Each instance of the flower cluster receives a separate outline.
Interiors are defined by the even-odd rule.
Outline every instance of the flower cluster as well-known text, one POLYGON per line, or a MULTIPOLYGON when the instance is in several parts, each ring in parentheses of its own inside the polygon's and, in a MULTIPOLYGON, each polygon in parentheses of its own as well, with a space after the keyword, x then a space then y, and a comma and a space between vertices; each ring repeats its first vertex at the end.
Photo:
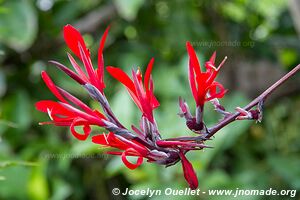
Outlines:
POLYGON ((196 133, 202 133, 201 131, 206 128, 206 127, 203 121, 203 114, 204 104, 209 101, 213 102, 216 110, 225 112, 225 109, 219 104, 218 99, 223 97, 225 95, 226 91, 222 85, 215 80, 217 75, 224 63, 227 58, 226 56, 218 67, 215 67, 216 52, 214 52, 209 61, 208 60, 205 64, 206 71, 203 73, 194 49, 188 41, 186 45, 189 56, 189 82, 192 94, 194 98, 196 105, 196 115, 192 116, 186 103, 180 98, 179 104, 181 111, 180 116, 185 117, 186 121, 187 127, 196 133))
POLYGON ((207 147, 204 143, 208 138, 205 136, 209 133, 203 121, 203 106, 208 101, 212 102, 217 110, 226 114, 225 109, 219 104, 218 99, 223 97, 226 91, 222 85, 214 80, 225 60, 217 67, 215 67, 215 61, 216 53, 214 53, 210 59, 205 65, 206 71, 202 72, 195 52, 191 44, 187 41, 187 51, 189 55, 189 80, 191 91, 196 103, 196 112, 195 116, 192 115, 186 102, 180 98, 179 102, 180 108, 180 116, 185 117, 188 128, 201 136, 196 139, 187 137, 164 139, 163 140, 160 133, 152 111, 160 105, 154 94, 154 86, 151 73, 154 63, 154 58, 151 59, 144 75, 144 79, 140 69, 132 70, 132 79, 120 69, 115 67, 110 66, 106 67, 107 72, 113 77, 124 85, 132 99, 140 110, 142 115, 139 127, 132 126, 130 130, 123 126, 118 120, 114 114, 104 93, 105 84, 103 79, 104 75, 104 66, 103 51, 109 28, 106 29, 100 41, 98 52, 98 67, 94 69, 91 59, 90 52, 86 46, 81 35, 75 28, 70 25, 66 25, 63 30, 65 42, 76 57, 80 60, 80 65, 71 54, 68 54, 69 61, 74 69, 74 71, 62 64, 55 61, 50 62, 84 87, 90 96, 102 106, 102 112, 94 110, 84 103, 54 83, 45 71, 42 72, 42 78, 49 89, 59 101, 42 100, 36 103, 37 110, 47 113, 50 119, 50 122, 42 122, 39 124, 53 124, 57 126, 65 126, 70 127, 71 132, 74 137, 80 140, 86 140, 92 131, 92 126, 99 126, 105 128, 108 132, 95 135, 92 136, 92 142, 97 144, 115 149, 106 153, 120 156, 124 164, 130 169, 134 169, 143 163, 144 159, 150 162, 168 166, 173 165, 181 161, 185 178, 192 189, 198 188, 198 182, 197 177, 192 165, 187 159, 185 154, 192 150, 201 150, 207 147), (128 156, 137 157, 136 162, 132 162, 128 160, 128 156), (83 127, 80 133, 76 127, 83 127))

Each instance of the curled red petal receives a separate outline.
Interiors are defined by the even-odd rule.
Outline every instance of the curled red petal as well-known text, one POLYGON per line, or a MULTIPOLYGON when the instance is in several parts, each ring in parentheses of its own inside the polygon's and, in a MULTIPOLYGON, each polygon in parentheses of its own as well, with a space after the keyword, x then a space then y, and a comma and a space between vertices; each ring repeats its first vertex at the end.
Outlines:
POLYGON ((209 97, 205 99, 205 101, 209 101, 215 98, 220 98, 224 97, 224 96, 227 91, 223 86, 223 85, 217 82, 213 82, 207 89, 206 91, 209 92, 209 97), (219 89, 219 91, 216 90, 219 89))
POLYGON ((127 150, 123 152, 121 157, 123 162, 126 166, 127 167, 132 170, 136 169, 139 166, 143 163, 143 157, 141 156, 138 157, 136 163, 132 163, 128 161, 126 156, 128 156, 129 152, 128 154, 128 150, 127 150))
POLYGON ((181 150, 179 154, 181 159, 184 175, 184 176, 190 187, 190 188, 194 190, 195 189, 198 187, 198 181, 197 176, 194 170, 192 165, 187 159, 182 151, 181 150))
POLYGON ((72 132, 73 136, 80 140, 86 140, 89 135, 91 131, 90 125, 87 121, 80 118, 76 118, 70 126, 71 134, 72 132), (77 132, 75 129, 76 126, 83 126, 83 134, 77 132))

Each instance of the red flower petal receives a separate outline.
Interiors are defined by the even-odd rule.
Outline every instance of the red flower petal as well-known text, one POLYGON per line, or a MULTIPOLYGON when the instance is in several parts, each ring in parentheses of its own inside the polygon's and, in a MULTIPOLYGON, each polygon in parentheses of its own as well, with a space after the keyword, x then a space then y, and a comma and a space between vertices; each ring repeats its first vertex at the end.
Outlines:
POLYGON ((209 92, 209 97, 205 99, 205 101, 209 101, 215 98, 220 98, 224 97, 224 96, 227 91, 227 90, 224 89, 223 85, 217 82, 213 82, 207 89, 206 91, 209 92), (219 91, 216 90, 220 89, 219 90, 219 91))
POLYGON ((132 72, 133 81, 129 78, 127 74, 125 73, 120 69, 111 66, 107 67, 107 71, 116 79, 126 86, 129 93, 133 100, 141 111, 142 111, 143 115, 147 117, 149 121, 154 122, 152 110, 159 106, 159 103, 153 94, 153 82, 151 78, 151 71, 154 60, 152 59, 149 64, 147 70, 144 83, 143 85, 142 80, 142 74, 141 76, 139 69, 136 73, 133 69, 132 72))
POLYGON ((150 120, 148 121, 154 122, 152 110, 152 105, 150 105, 151 101, 151 99, 147 99, 146 93, 145 92, 143 88, 143 85, 141 85, 138 79, 138 77, 136 73, 132 69, 132 74, 135 87, 137 95, 139 102, 140 103, 142 108, 141 110, 145 116, 150 120))
POLYGON ((189 61, 189 80, 190 86, 192 93, 192 94, 194 98, 196 103, 198 102, 198 97, 196 85, 194 70, 191 65, 191 61, 189 61))
POLYGON ((40 101, 35 104, 37 110, 41 111, 42 112, 48 113, 49 116, 52 121, 50 122, 44 122, 40 123, 40 125, 47 124, 54 124, 58 126, 70 126, 76 116, 76 115, 68 110, 58 103, 53 101, 45 100, 41 101, 40 101))
POLYGON ((89 56, 89 52, 85 45, 84 41, 79 31, 77 31, 74 27, 70 25, 66 25, 63 30, 64 36, 65 41, 68 46, 77 57, 81 59, 80 51, 78 45, 79 42, 83 49, 84 53, 89 56))
POLYGON ((83 85, 86 83, 84 80, 71 70, 62 64, 58 62, 54 61, 50 61, 48 62, 54 65, 65 73, 80 84, 83 85))
POLYGON ((109 144, 106 137, 108 137, 104 135, 105 133, 102 134, 93 136, 92 138, 92 142, 98 144, 104 145, 108 145, 109 144))
POLYGON ((122 137, 118 138, 118 140, 120 140, 122 142, 126 145, 127 145, 127 147, 135 150, 136 153, 137 151, 140 155, 147 156, 149 151, 148 150, 145 146, 141 145, 141 144, 134 141, 128 140, 124 138, 120 138, 122 137))
MULTIPOLYGON (((98 52, 98 71, 97 69, 98 80, 100 80, 100 84, 102 85, 104 85, 103 77, 104 75, 104 65, 103 52, 104 46, 110 27, 108 26, 105 31, 102 37, 101 38, 99 47, 98 52)), ((105 88, 103 86, 101 87, 105 88)))
POLYGON ((73 57, 68 53, 67 53, 69 60, 75 70, 79 75, 85 82, 88 82, 88 79, 86 75, 79 65, 77 63, 73 57))
POLYGON ((132 170, 136 168, 142 164, 143 162, 143 157, 141 156, 138 157, 136 163, 132 163, 128 161, 126 156, 130 155, 129 154, 128 150, 127 150, 123 152, 121 157, 123 162, 126 166, 127 167, 132 170))
POLYGON ((115 155, 122 155, 123 153, 124 152, 116 151, 107 151, 106 154, 115 155))
POLYGON ((129 146, 125 144, 117 138, 114 134, 115 133, 109 132, 111 133, 107 134, 104 133, 100 135, 93 136, 92 138, 92 142, 99 144, 116 148, 123 150, 125 150, 130 147, 129 146))
POLYGON ((78 116, 88 121, 92 124, 97 124, 95 125, 103 126, 104 124, 101 118, 98 118, 98 116, 93 116, 82 111, 76 108, 75 108, 72 106, 71 105, 60 102, 58 103, 60 104, 67 109, 73 113, 77 116, 78 116))
POLYGON ((57 102, 48 100, 43 100, 38 102, 35 105, 36 109, 42 112, 43 112, 47 113, 49 110, 54 114, 59 114, 67 116, 70 116, 74 114, 67 109, 61 105, 57 102))
POLYGON ((215 50, 211 57, 209 61, 214 65, 215 64, 216 52, 215 50))
POLYGON ((146 92, 149 91, 149 82, 153 66, 154 60, 154 58, 152 58, 149 63, 146 70, 145 75, 144 81, 144 85, 146 92))
POLYGON ((190 187, 190 188, 194 190, 195 189, 198 187, 198 180, 195 172, 192 165, 187 159, 182 151, 181 150, 179 154, 180 156, 184 173, 184 176, 190 187))
POLYGON ((147 98, 149 98, 151 100, 152 108, 155 109, 160 106, 160 104, 156 97, 154 96, 153 91, 154 89, 152 77, 150 77, 150 91, 148 95, 147 93, 147 98))
POLYGON ((58 99, 63 102, 67 103, 67 102, 59 92, 56 87, 52 80, 51 79, 45 71, 42 71, 41 74, 43 80, 49 89, 56 97, 58 99))
POLYGON ((91 131, 90 125, 87 121, 82 119, 83 118, 76 118, 70 126, 71 134, 72 132, 73 136, 80 140, 86 140, 89 135, 91 131), (83 126, 83 131, 84 133, 82 134, 77 132, 75 129, 76 126, 83 126))
POLYGON ((124 85, 135 94, 136 94, 135 87, 133 82, 125 72, 118 68, 110 66, 106 67, 106 68, 110 75, 116 79, 124 85))
MULTIPOLYGON (((89 77, 90 82, 92 85, 97 86, 98 82, 96 75, 96 74, 92 65, 91 60, 89 54, 86 53, 83 48, 81 44, 79 43, 78 42, 78 47, 80 51, 80 57, 83 63, 89 77)), ((103 89, 104 88, 98 88, 102 93, 103 89)))
POLYGON ((186 44, 187 50, 191 61, 191 65, 193 69, 194 68, 196 74, 198 77, 201 73, 201 68, 196 54, 194 49, 190 43, 191 42, 187 42, 186 44))
POLYGON ((58 87, 57 89, 70 101, 81 108, 82 109, 86 112, 91 115, 94 115, 95 114, 93 110, 77 98, 72 95, 66 91, 61 88, 58 87))

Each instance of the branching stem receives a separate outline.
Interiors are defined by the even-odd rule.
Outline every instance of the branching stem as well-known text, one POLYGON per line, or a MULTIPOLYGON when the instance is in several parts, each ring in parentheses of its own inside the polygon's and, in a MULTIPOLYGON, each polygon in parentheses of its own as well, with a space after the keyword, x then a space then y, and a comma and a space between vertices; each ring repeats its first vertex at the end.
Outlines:
MULTIPOLYGON (((255 106, 260 102, 263 101, 281 85, 284 83, 294 75, 300 70, 300 64, 297 65, 297 66, 285 75, 272 85, 260 95, 243 108, 244 109, 248 111, 255 106)), ((216 125, 210 128, 209 131, 208 136, 207 134, 206 138, 210 138, 218 131, 225 126, 236 120, 236 117, 239 116, 240 113, 236 112, 227 116, 226 118, 216 125)))

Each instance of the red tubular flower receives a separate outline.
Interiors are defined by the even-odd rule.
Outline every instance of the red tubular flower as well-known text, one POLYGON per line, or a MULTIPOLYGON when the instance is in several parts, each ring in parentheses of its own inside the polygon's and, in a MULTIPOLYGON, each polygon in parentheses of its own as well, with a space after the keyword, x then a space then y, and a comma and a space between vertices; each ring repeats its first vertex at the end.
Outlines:
MULTIPOLYGON (((68 57, 73 67, 78 75, 73 72, 67 68, 66 69, 63 65, 57 66, 62 70, 74 79, 81 84, 89 83, 94 86, 102 93, 105 86, 103 78, 104 72, 104 68, 103 51, 105 42, 109 29, 109 27, 106 29, 100 41, 98 52, 98 68, 95 70, 93 67, 90 56, 90 53, 85 44, 80 32, 70 25, 66 25, 63 30, 65 42, 73 53, 82 61, 84 66, 85 71, 80 67, 72 56, 68 53, 68 57), (78 78, 77 79, 73 77, 75 76, 78 78)), ((59 63, 51 62, 56 65, 59 65, 59 63)))
MULTIPOLYGON (((81 101, 63 89, 55 85, 45 71, 41 73, 42 78, 50 90, 59 101, 58 102, 47 100, 40 101, 36 103, 36 110, 47 113, 52 121, 39 123, 42 124, 53 124, 57 126, 65 126, 69 127, 72 134, 79 140, 86 140, 90 133, 92 124, 106 129, 110 133, 105 133, 92 137, 92 142, 104 146, 118 149, 118 151, 108 151, 107 154, 119 155, 127 168, 131 169, 135 169, 143 163, 144 158, 149 162, 170 166, 175 164, 179 161, 181 161, 185 179, 186 179, 191 189, 196 189, 198 185, 197 177, 192 165, 185 156, 188 151, 195 150, 199 150, 209 147, 204 144, 205 139, 200 138, 196 142, 187 138, 175 140, 162 140, 152 112, 160 105, 153 93, 154 87, 151 72, 153 67, 154 59, 151 59, 148 65, 143 79, 140 69, 136 71, 132 70, 132 79, 125 73, 121 69, 113 67, 107 67, 107 71, 116 79, 124 85, 135 103, 141 111, 143 115, 140 124, 140 129, 132 126, 133 132, 124 127, 118 120, 112 111, 104 92, 105 85, 103 79, 104 68, 103 51, 104 45, 108 32, 109 28, 107 28, 101 39, 98 51, 98 68, 94 69, 91 61, 90 52, 87 48, 81 35, 73 26, 69 25, 64 27, 64 39, 71 51, 79 58, 83 65, 82 68, 70 54, 67 55, 75 71, 73 71, 65 66, 55 61, 50 62, 84 87, 90 96, 102 106, 103 113, 93 110, 81 101), (136 162, 132 162, 128 160, 128 156, 137 157, 136 162), (80 133, 75 130, 76 127, 82 127, 83 133, 80 133)), ((202 120, 203 106, 206 101, 215 100, 223 97, 226 91, 220 83, 214 81, 223 61, 218 68, 214 67, 216 54, 214 53, 210 60, 205 64, 206 72, 202 72, 195 52, 191 45, 187 42, 187 48, 190 58, 189 72, 191 89, 197 105, 196 117, 192 116, 189 110, 187 103, 181 99, 179 100, 181 112, 180 116, 185 117, 188 127, 194 131, 201 131, 205 126, 202 120)))
POLYGON ((130 79, 127 74, 120 69, 119 68, 111 67, 112 66, 107 67, 107 71, 116 79, 122 83, 127 89, 130 95, 135 103, 141 111, 146 118, 151 122, 154 123, 153 112, 153 110, 157 108, 159 105, 159 103, 153 93, 153 82, 151 74, 152 69, 154 61, 153 57, 149 63, 147 67, 147 69, 145 73, 144 84, 142 81, 142 75, 139 68, 136 73, 133 69, 132 74, 133 80, 130 79))
POLYGON ((71 133, 79 140, 85 140, 88 136, 91 130, 90 125, 96 125, 103 126, 104 124, 102 120, 106 118, 102 114, 97 111, 90 108, 85 104, 78 99, 62 89, 56 86, 44 70, 41 74, 44 81, 49 89, 56 97, 61 102, 57 102, 48 100, 43 100, 36 103, 36 109, 42 112, 48 113, 51 120, 50 122, 44 122, 40 123, 41 125, 46 124, 54 124, 58 126, 70 126, 71 133), (76 126, 83 126, 83 134, 77 132, 75 129, 76 126), (71 105, 66 99, 67 99, 76 106, 71 105), (74 106, 78 107, 82 110, 80 110, 74 106))
POLYGON ((202 107, 206 101, 209 101, 216 98, 222 98, 226 92, 226 91, 223 86, 219 83, 215 81, 214 81, 219 71, 224 63, 226 59, 227 58, 224 59, 220 65, 216 68, 215 65, 215 59, 216 55, 215 51, 214 53, 208 62, 206 62, 206 72, 202 72, 201 69, 196 53, 192 46, 188 41, 186 45, 187 46, 187 50, 189 55, 189 77, 190 87, 197 106, 202 107))

